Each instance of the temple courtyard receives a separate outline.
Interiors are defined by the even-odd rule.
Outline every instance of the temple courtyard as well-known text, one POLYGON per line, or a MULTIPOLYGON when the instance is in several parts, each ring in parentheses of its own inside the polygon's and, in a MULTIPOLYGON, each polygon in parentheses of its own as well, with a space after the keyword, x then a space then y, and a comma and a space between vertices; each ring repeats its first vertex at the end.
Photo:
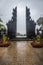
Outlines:
POLYGON ((0 65, 43 65, 43 48, 34 48, 31 46, 31 42, 33 41, 11 41, 11 42, 10 46, 6 47, 0 47, 0 65))

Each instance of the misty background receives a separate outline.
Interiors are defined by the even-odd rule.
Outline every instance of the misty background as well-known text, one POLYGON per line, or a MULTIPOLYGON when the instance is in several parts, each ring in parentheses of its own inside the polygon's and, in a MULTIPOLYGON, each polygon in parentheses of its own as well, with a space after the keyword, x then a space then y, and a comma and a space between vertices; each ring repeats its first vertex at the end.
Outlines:
POLYGON ((26 33, 26 7, 27 5, 29 9, 30 7, 30 15, 32 19, 36 22, 39 17, 43 16, 43 0, 0 0, 0 17, 3 21, 4 25, 5 24, 10 20, 12 16, 13 8, 15 8, 17 5, 17 32, 24 33, 22 34, 26 33))

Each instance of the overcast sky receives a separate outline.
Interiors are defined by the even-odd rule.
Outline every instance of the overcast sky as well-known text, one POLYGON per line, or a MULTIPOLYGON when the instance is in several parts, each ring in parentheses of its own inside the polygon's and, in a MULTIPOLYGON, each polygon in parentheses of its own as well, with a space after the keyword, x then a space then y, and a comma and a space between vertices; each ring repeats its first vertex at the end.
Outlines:
POLYGON ((26 33, 26 18, 25 17, 26 11, 25 10, 27 5, 29 9, 30 7, 30 10, 31 14, 30 14, 32 19, 36 22, 37 19, 41 16, 43 16, 43 0, 0 0, 0 19, 1 17, 5 25, 11 18, 12 16, 12 9, 16 7, 14 6, 17 6, 17 31, 19 32, 26 33))

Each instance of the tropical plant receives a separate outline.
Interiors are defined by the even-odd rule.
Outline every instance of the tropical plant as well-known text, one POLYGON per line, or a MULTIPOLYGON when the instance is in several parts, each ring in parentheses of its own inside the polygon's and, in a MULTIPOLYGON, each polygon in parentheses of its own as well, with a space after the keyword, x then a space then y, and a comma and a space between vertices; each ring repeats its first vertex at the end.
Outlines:
POLYGON ((43 27, 43 17, 40 17, 37 21, 38 25, 42 25, 43 27))
POLYGON ((0 22, 3 22, 1 18, 0 17, 0 22))

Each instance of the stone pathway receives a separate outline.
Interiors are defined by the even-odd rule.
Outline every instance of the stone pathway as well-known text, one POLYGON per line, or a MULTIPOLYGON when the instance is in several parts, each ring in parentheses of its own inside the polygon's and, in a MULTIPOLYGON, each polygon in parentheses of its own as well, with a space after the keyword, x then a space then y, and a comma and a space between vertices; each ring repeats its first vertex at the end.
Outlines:
POLYGON ((0 65, 43 65, 43 48, 33 48, 31 45, 31 41, 16 41, 18 42, 15 41, 10 43, 12 44, 8 47, 0 47, 0 65))

